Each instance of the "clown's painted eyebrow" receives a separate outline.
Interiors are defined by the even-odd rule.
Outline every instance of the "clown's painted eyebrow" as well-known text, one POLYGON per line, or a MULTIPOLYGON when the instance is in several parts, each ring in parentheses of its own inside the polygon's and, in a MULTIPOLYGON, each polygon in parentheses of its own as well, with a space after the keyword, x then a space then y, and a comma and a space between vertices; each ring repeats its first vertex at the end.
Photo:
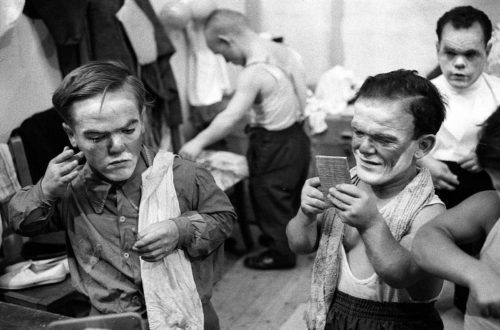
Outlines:
POLYGON ((387 134, 381 133, 372 134, 368 134, 363 131, 357 127, 355 123, 352 123, 351 127, 354 133, 357 134, 363 134, 367 135, 374 140, 379 141, 390 143, 397 142, 397 138, 395 136, 387 134))
MULTIPOLYGON (((108 134, 110 133, 106 131, 102 131, 91 129, 83 132, 83 133, 85 136, 94 135, 99 135, 108 134)), ((124 130, 125 129, 130 129, 131 127, 132 126, 138 123, 140 121, 137 119, 130 119, 124 126, 117 129, 116 131, 124 130)))

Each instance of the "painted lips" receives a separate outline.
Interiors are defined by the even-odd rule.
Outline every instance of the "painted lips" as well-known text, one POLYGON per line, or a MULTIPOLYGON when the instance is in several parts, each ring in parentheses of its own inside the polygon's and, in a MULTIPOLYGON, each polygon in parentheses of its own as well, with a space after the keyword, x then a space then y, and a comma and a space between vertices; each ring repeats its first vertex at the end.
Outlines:
POLYGON ((130 162, 129 158, 124 160, 119 160, 113 161, 109 163, 108 167, 116 168, 117 167, 122 167, 126 166, 128 162, 130 162))

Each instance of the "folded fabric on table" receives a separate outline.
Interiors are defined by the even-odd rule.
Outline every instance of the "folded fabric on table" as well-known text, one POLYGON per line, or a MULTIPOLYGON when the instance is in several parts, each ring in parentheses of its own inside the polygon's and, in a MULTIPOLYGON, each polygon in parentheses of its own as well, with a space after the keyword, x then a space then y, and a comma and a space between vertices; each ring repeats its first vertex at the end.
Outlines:
POLYGON ((204 150, 197 159, 196 161, 204 166, 212 175, 217 185, 223 190, 225 190, 233 186, 240 181, 248 177, 249 173, 246 157, 235 153, 224 151, 204 150))

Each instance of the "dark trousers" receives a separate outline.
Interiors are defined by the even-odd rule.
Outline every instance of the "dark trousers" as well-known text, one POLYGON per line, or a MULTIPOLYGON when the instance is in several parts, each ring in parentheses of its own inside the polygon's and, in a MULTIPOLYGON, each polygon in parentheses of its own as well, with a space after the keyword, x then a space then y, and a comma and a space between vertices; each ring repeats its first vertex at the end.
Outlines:
POLYGON ((290 219, 295 216, 300 206, 301 189, 307 177, 310 159, 310 142, 301 125, 297 123, 288 128, 280 131, 269 131, 261 127, 249 129, 249 146, 247 154, 250 175, 249 182, 249 190, 256 220, 263 233, 270 241, 269 249, 276 258, 286 262, 295 260, 295 255, 289 248, 285 230, 290 219))
MULTIPOLYGON (((457 205, 467 198, 478 192, 486 190, 494 189, 490 178, 485 171, 477 173, 472 173, 461 168, 458 163, 450 162, 445 162, 453 173, 456 175, 460 183, 458 187, 453 191, 440 189, 436 189, 436 193, 445 204, 448 209, 457 205)), ((454 305, 465 314, 466 303, 469 290, 465 287, 464 287, 455 284, 454 305)), ((481 246, 476 244, 461 245, 462 250, 471 255, 475 255, 479 253, 481 246)))
POLYGON ((456 162, 444 162, 457 177, 460 183, 455 190, 452 191, 440 189, 436 189, 436 193, 445 204, 448 209, 457 205, 467 198, 478 192, 486 190, 494 189, 490 178, 486 172, 482 171, 478 173, 472 173, 463 169, 456 162))
POLYGON ((334 294, 334 299, 327 315, 325 330, 372 330, 376 329, 395 330, 443 330, 443 324, 438 312, 435 308, 433 303, 404 303, 378 302, 354 297, 339 291, 334 294))

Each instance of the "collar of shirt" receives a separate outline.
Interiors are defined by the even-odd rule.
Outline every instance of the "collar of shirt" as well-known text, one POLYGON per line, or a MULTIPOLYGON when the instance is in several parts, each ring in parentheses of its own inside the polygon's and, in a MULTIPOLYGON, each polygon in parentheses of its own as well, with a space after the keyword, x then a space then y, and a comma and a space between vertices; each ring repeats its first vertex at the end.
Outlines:
MULTIPOLYGON (((82 175, 84 182, 84 187, 89 201, 96 213, 101 214, 103 211, 104 206, 110 190, 113 186, 112 182, 108 181, 98 174, 86 163, 82 171, 82 175)), ((137 185, 141 185, 142 179, 141 174, 152 164, 152 152, 145 147, 143 147, 135 169, 132 175, 129 179, 122 183, 114 185, 121 187, 125 195, 130 195, 137 185)))

